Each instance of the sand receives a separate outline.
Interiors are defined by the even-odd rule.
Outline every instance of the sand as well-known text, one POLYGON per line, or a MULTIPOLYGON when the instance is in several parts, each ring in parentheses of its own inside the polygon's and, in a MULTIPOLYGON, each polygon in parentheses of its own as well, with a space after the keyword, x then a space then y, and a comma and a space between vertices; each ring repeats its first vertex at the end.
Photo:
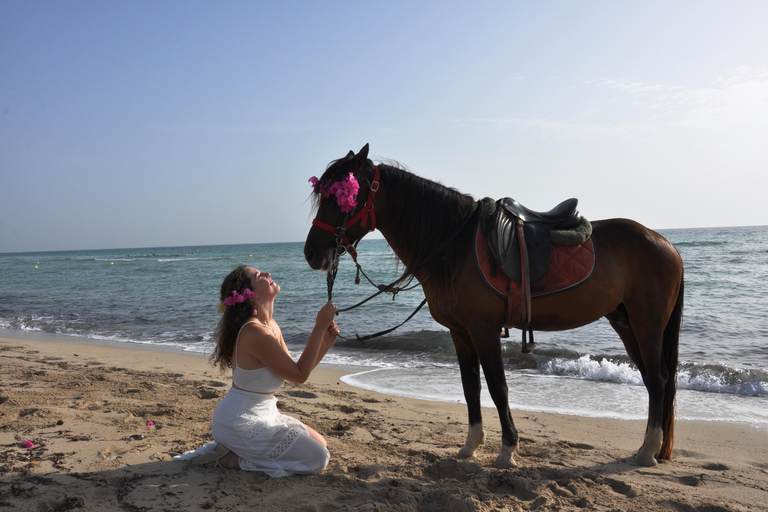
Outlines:
POLYGON ((333 459, 322 474, 273 479, 261 473, 200 467, 170 458, 210 441, 210 418, 231 383, 229 375, 222 376, 202 357, 173 352, 0 338, 0 511, 120 510, 399 511, 591 510, 652 511, 697 511, 766 510, 768 506, 768 432, 737 423, 677 421, 675 458, 650 469, 632 464, 632 456, 641 442, 644 422, 512 411, 521 436, 516 469, 500 470, 491 467, 501 443, 496 411, 484 408, 487 442, 472 459, 459 460, 455 457, 466 436, 466 408, 461 404, 430 402, 384 395, 352 387, 338 381, 344 370, 319 367, 305 385, 286 385, 278 394, 281 410, 306 422, 325 436, 333 459), (24 448, 25 441, 33 441, 34 448, 24 448))

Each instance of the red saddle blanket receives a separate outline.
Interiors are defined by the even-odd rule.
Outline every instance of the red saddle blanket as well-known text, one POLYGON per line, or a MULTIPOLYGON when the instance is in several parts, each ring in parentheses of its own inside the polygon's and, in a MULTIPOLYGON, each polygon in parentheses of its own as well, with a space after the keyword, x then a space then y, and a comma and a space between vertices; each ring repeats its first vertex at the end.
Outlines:
MULTIPOLYGON (((575 287, 586 280, 592 275, 595 264, 595 252, 594 237, 590 237, 584 244, 573 246, 552 246, 552 258, 548 272, 543 278, 531 284, 531 298, 539 298, 575 287)), ((491 262, 487 242, 478 223, 475 248, 475 261, 479 272, 489 287, 502 297, 506 297, 513 302, 512 306, 514 313, 511 318, 519 318, 521 295, 521 284, 512 280, 504 274, 500 266, 495 263, 495 276, 492 275, 491 262)))

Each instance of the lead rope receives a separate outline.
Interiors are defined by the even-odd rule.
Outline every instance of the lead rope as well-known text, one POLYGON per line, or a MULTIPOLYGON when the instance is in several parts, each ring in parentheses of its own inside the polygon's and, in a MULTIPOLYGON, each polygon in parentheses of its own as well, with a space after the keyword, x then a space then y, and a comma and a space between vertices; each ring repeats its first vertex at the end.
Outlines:
MULTIPOLYGON (((421 285, 420 282, 408 288, 414 277, 412 272, 406 287, 392 287, 399 279, 387 285, 376 285, 367 275, 362 269, 361 265, 354 259, 357 270, 355 281, 356 285, 360 283, 359 275, 361 272, 365 276, 369 283, 379 289, 376 293, 353 306, 337 310, 336 314, 354 309, 364 304, 384 292, 388 292, 393 294, 393 301, 399 292, 413 289, 421 285)), ((336 256, 330 270, 327 275, 327 284, 329 301, 332 300, 332 290, 338 269, 338 263, 345 250, 342 239, 343 231, 341 231, 341 235, 337 235, 337 243, 336 256)), ((451 241, 464 229, 469 221, 482 206, 478 201, 475 208, 462 222, 459 228, 447 239, 428 257, 416 268, 418 269, 428 261, 436 254, 440 253, 447 245, 451 241)), ((427 303, 426 297, 409 317, 400 324, 392 328, 362 337, 356 333, 356 339, 361 342, 392 332, 406 323, 427 303)), ((346 341, 351 339, 340 335, 338 336, 346 341)))
POLYGON ((332 293, 333 287, 338 269, 338 259, 335 259, 331 270, 327 272, 327 284, 328 302, 332 301, 332 293))
MULTIPOLYGON (((341 309, 337 309, 336 314, 354 309, 364 304, 384 292, 389 292, 393 294, 393 300, 399 291, 405 291, 416 288, 420 283, 409 288, 400 288, 402 287, 393 288, 394 282, 387 285, 375 285, 355 261, 358 268, 358 272, 362 272, 371 284, 379 289, 379 291, 360 302, 352 306, 341 309)), ((411 314, 407 319, 398 325, 389 329, 361 337, 357 332, 354 337, 359 341, 363 342, 383 335, 393 331, 400 327, 410 320, 426 303, 426 297, 421 303, 411 314)), ((331 269, 327 274, 328 300, 332 301, 332 291, 338 269, 338 262, 339 258, 337 257, 332 265, 331 269)), ((347 341, 352 339, 339 334, 339 337, 347 341)))

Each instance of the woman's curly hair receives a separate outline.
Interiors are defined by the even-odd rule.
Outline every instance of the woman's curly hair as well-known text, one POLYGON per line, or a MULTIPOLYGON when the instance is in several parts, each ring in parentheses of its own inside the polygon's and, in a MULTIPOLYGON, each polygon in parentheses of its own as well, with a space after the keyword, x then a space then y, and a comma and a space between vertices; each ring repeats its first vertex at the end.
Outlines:
MULTIPOLYGON (((250 299, 232 306, 226 306, 214 334, 216 345, 210 359, 212 365, 219 367, 221 373, 232 367, 232 357, 237 337, 242 326, 253 313, 254 305, 250 299)), ((220 300, 223 304, 225 298, 231 296, 234 290, 241 294, 246 289, 251 289, 251 281, 246 272, 247 266, 240 265, 227 275, 221 286, 220 293, 220 300)))

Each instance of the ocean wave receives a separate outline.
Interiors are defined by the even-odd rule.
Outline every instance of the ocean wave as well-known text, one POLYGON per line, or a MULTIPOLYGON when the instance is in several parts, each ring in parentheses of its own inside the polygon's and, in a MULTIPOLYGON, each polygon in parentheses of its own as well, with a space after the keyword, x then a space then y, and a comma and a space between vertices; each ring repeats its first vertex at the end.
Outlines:
POLYGON ((191 261, 208 260, 208 258, 185 257, 177 257, 175 258, 161 258, 157 259, 157 262, 162 263, 167 263, 182 262, 191 261))
POLYGON ((721 246, 726 245, 733 242, 725 240, 718 241, 712 240, 714 241, 682 241, 672 242, 675 247, 706 247, 721 246))
MULTIPOLYGON (((761 369, 740 369, 719 365, 698 365, 690 363, 682 363, 678 369, 677 380, 677 388, 714 393, 723 393, 747 396, 768 396, 768 372, 761 369)), ((554 358, 543 363, 539 369, 543 374, 587 380, 639 386, 643 385, 642 375, 633 364, 602 358, 598 359, 588 355, 582 355, 578 359, 554 358)))
POLYGON ((575 360, 558 358, 545 362, 539 369, 544 373, 550 375, 573 377, 586 380, 617 383, 639 386, 643 384, 641 373, 634 366, 624 362, 617 363, 605 358, 597 360, 588 355, 584 355, 575 360))
POLYGON ((677 380, 679 388, 699 391, 751 396, 768 396, 768 371, 761 369, 738 369, 720 365, 706 365, 684 364, 679 368, 677 380))

